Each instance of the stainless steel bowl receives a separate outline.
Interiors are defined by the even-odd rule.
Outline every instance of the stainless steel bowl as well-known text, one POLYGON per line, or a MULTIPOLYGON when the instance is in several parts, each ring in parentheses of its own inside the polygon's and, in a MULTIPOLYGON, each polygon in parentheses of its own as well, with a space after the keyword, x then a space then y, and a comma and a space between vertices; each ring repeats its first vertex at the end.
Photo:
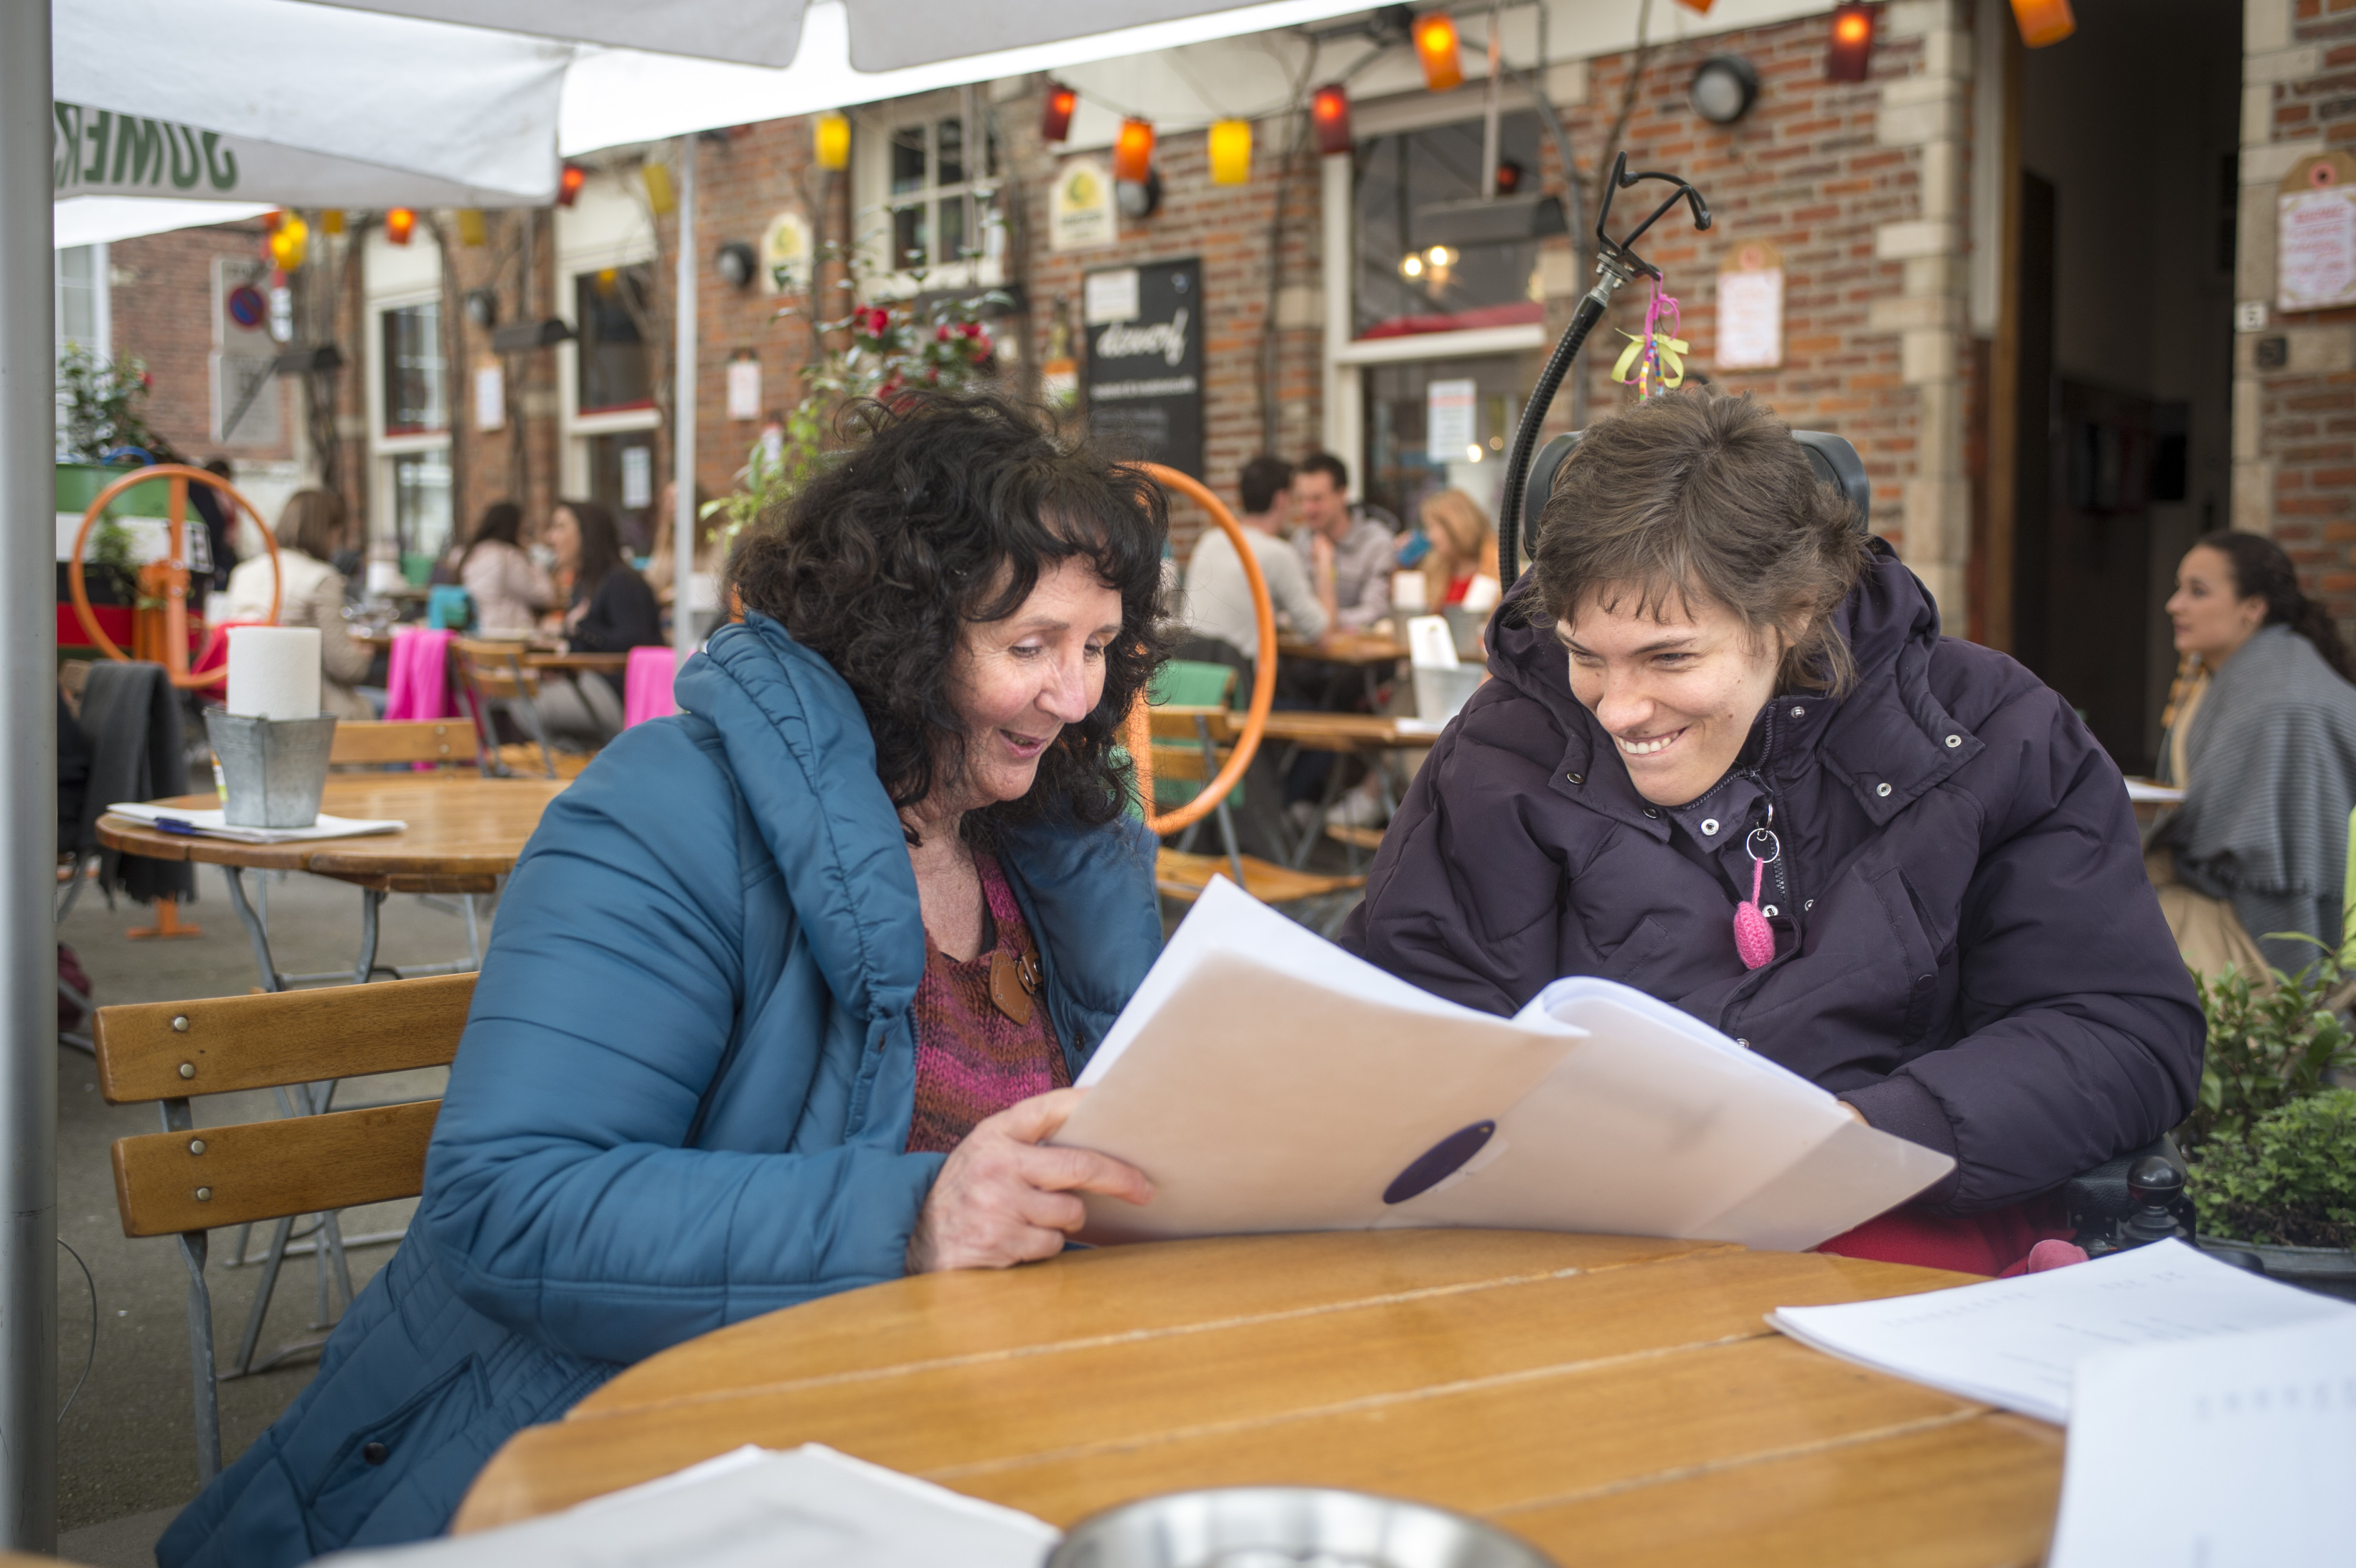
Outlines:
POLYGON ((1554 1568, 1550 1560, 1518 1540, 1483 1522, 1429 1506, 1355 1492, 1306 1487, 1235 1487, 1172 1494, 1119 1506, 1079 1521, 1048 1559, 1046 1568, 1554 1568))

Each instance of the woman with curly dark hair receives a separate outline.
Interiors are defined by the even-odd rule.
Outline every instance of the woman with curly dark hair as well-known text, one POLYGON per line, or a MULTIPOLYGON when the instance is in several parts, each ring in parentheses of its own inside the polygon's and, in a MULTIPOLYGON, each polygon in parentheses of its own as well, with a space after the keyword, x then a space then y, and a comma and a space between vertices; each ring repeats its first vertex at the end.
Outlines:
POLYGON ((1103 1155, 1043 1145, 1076 1103, 1069 1087, 1159 950, 1151 839, 1125 811, 1130 786, 1111 747, 1156 659, 1164 506, 1157 489, 999 398, 916 396, 856 410, 851 448, 736 551, 730 576, 745 611, 681 671, 679 714, 626 730, 549 810, 508 887, 437 1123, 420 1208, 398 1254, 354 1304, 297 1403, 176 1522, 157 1549, 163 1564, 273 1564, 440 1531, 480 1465, 520 1425, 555 1417, 620 1367, 731 1321, 910 1272, 1006 1265, 1055 1253, 1083 1216, 1078 1191, 1149 1200, 1145 1178, 1103 1155))

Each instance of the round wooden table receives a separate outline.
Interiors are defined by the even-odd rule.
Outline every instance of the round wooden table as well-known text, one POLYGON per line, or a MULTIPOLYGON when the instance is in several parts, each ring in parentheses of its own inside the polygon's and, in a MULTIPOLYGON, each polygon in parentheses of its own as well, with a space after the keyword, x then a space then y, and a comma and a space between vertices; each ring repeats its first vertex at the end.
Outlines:
POLYGON ((1753 1252, 1725 1244, 1501 1231, 1415 1230, 1240 1238, 1078 1251, 1024 1269, 918 1276, 830 1297, 706 1335, 624 1371, 558 1422, 523 1430, 492 1457, 452 1527, 463 1533, 546 1513, 751 1443, 783 1449, 810 1440, 1066 1525, 1098 1509, 1164 1491, 1228 1485, 1326 1485, 1414 1498, 1487 1518, 1569 1564, 2019 1564, 2042 1557, 2059 1498, 2061 1430, 1826 1357, 1772 1333, 1762 1319, 1772 1307, 1890 1296, 1967 1282, 1970 1277, 1826 1255, 1753 1252))

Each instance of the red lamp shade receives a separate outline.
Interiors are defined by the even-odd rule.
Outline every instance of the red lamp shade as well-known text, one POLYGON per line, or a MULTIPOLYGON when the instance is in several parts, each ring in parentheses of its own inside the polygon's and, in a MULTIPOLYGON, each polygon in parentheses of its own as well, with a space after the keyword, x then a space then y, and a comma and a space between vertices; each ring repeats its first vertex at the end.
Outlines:
POLYGON ((1417 19, 1413 26, 1414 45, 1421 65, 1429 91, 1444 91, 1458 86, 1462 81, 1459 39, 1451 16, 1445 11, 1430 13, 1417 19))
POLYGON ((1072 118, 1076 108, 1077 95, 1076 91, 1057 83, 1050 83, 1043 109, 1041 137, 1044 142, 1059 143, 1067 140, 1072 118))
POLYGON ((1123 120, 1114 149, 1114 175, 1117 182, 1141 184, 1148 178, 1154 143, 1153 126, 1145 120, 1131 118, 1123 120))
POLYGON ((559 206, 570 208, 573 205, 585 181, 585 170, 579 166, 565 164, 561 171, 556 199, 559 206))
POLYGON ((1832 15, 1831 38, 1826 63, 1827 81, 1854 82, 1864 81, 1869 78, 1871 50, 1878 20, 1878 6, 1852 3, 1837 5, 1832 15))
POLYGON ((396 245, 406 245, 410 242, 417 218, 413 210, 406 208, 395 208, 388 210, 385 216, 386 235, 390 242, 396 245))
POLYGON ((2030 48, 2042 48, 2071 37, 2075 31, 2074 16, 2068 0, 2012 0, 2012 8, 2024 46, 2030 48))
POLYGON ((1312 99, 1312 117, 1320 156, 1332 156, 1352 152, 1354 144, 1349 99, 1345 87, 1339 82, 1319 87, 1312 99))

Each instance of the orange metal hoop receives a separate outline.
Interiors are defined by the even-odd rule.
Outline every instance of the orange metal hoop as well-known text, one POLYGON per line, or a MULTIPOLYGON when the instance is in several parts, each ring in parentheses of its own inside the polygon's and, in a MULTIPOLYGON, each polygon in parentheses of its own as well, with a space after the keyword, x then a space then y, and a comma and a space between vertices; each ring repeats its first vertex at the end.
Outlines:
POLYGON ((1180 832, 1209 813, 1241 780, 1258 747, 1272 703, 1277 660, 1277 638, 1273 605, 1261 570, 1241 526, 1214 492, 1195 478, 1160 464, 1143 463, 1135 466, 1151 479, 1196 501, 1233 541, 1253 596, 1259 650, 1251 697, 1241 733, 1226 764, 1192 800, 1166 814, 1154 815, 1151 757, 1151 729, 1147 693, 1141 692, 1126 721, 1128 748, 1135 767, 1141 811, 1148 829, 1158 836, 1180 832))
POLYGON ((193 479, 227 494, 241 510, 256 518, 270 555, 274 581, 267 622, 275 624, 283 592, 283 575, 276 542, 257 510, 227 481, 201 468, 169 463, 134 470, 103 489, 86 510, 69 563, 69 584, 75 612, 87 636, 108 658, 120 661, 133 661, 101 628, 88 597, 83 560, 88 537, 112 500, 130 488, 161 479, 168 485, 165 614, 166 618, 165 664, 171 683, 180 689, 199 689, 226 681, 226 665, 211 673, 191 674, 187 668, 187 567, 185 558, 188 483, 193 479))

